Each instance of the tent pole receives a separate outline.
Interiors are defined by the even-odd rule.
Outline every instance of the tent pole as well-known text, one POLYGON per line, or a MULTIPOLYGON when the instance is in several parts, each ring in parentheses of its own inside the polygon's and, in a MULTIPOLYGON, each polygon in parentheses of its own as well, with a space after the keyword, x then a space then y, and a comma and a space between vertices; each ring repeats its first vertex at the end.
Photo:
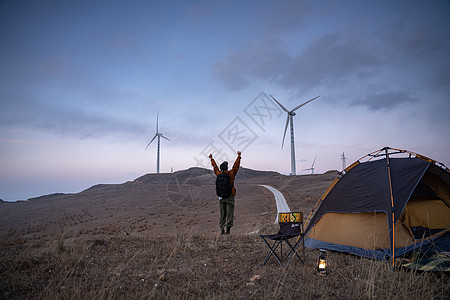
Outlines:
POLYGON ((394 209, 394 203, 392 185, 391 171, 390 167, 389 154, 388 152, 389 148, 384 148, 385 151, 387 163, 388 176, 390 192, 391 205, 392 229, 391 253, 392 263, 392 268, 396 267, 395 266, 395 226, 394 222, 395 218, 394 209))

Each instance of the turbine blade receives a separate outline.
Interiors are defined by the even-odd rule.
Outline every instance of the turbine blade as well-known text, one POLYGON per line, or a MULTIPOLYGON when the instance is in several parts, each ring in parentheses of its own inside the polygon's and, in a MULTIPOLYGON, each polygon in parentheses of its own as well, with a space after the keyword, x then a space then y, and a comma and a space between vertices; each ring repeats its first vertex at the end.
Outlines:
POLYGON ((155 135, 148 144, 145 148, 146 150, 148 147, 153 141, 157 136, 157 134, 155 134, 155 135))
POLYGON ((293 109, 290 111, 293 112, 301 107, 314 100, 320 97, 320 95, 312 99, 305 102, 304 103, 297 106, 293 109))
POLYGON ((275 102, 286 112, 290 112, 279 102, 271 95, 270 95, 275 102))
POLYGON ((159 132, 158 125, 159 113, 158 111, 157 115, 156 130, 157 135, 159 132))
POLYGON ((312 167, 310 168, 313 168, 316 160, 317 156, 316 156, 312 164, 312 167))
POLYGON ((161 138, 162 137, 167 140, 170 141, 172 141, 166 137, 165 136, 161 134, 161 138))
POLYGON ((289 115, 288 113, 285 127, 282 143, 282 150, 283 148, 285 138, 289 123, 289 115))

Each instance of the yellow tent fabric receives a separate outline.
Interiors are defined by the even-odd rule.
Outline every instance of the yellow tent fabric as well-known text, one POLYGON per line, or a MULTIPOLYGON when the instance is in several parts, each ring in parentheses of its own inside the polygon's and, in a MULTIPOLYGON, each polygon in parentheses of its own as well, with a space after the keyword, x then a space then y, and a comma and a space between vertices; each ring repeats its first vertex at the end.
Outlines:
POLYGON ((445 204, 446 203, 449 208, 450 206, 450 186, 443 181, 441 180, 435 175, 428 173, 427 173, 422 177, 422 182, 431 187, 442 200, 445 204))
POLYGON ((408 202, 400 218, 401 222, 408 227, 416 227, 418 226, 431 229, 445 229, 450 227, 450 209, 439 199, 434 200, 413 200, 408 202))
MULTIPOLYGON (((345 245, 367 249, 374 249, 389 248, 389 240, 387 216, 384 212, 371 213, 367 212, 360 213, 328 213, 323 216, 310 232, 308 237, 330 243, 345 245)), ((409 228, 418 226, 431 229, 446 229, 450 227, 450 210, 440 199, 435 200, 416 200, 408 202, 399 220, 395 225, 395 247, 405 247, 414 243, 414 236, 409 228)))
MULTIPOLYGON (((367 249, 374 249, 389 248, 389 234, 387 217, 384 212, 379 212, 375 213, 328 213, 323 215, 319 222, 313 227, 308 236, 310 238, 327 242, 367 249)), ((408 229, 398 221, 395 227, 395 247, 405 247, 413 244, 413 238, 408 229)))

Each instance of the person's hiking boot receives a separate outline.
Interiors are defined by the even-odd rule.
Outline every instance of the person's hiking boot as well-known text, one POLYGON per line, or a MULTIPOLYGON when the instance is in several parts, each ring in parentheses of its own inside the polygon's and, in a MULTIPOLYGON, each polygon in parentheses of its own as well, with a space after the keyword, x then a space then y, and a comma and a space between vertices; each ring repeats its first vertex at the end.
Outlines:
POLYGON ((221 234, 225 234, 225 231, 223 227, 221 229, 221 234))
POLYGON ((227 227, 227 229, 226 234, 230 234, 230 231, 231 227, 227 227))

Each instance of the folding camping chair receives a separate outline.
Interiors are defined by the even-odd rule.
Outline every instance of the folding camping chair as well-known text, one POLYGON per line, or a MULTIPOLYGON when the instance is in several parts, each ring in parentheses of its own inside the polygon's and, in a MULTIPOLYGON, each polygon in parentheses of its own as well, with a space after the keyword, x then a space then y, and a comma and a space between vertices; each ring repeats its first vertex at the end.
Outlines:
POLYGON ((293 256, 295 256, 299 259, 301 263, 304 263, 305 257, 303 223, 303 212, 290 212, 288 213, 279 213, 279 217, 278 220, 280 228, 277 234, 269 235, 259 235, 269 249, 269 251, 261 265, 264 266, 270 258, 273 256, 281 267, 286 267, 289 263, 293 256), (303 252, 303 259, 296 253, 298 245, 301 245, 303 252), (287 244, 289 251, 285 256, 283 253, 283 243, 287 244), (289 240, 293 238, 297 238, 293 245, 289 240), (272 240, 274 242, 269 244, 268 240, 272 240), (278 255, 276 250, 280 248, 278 255))

